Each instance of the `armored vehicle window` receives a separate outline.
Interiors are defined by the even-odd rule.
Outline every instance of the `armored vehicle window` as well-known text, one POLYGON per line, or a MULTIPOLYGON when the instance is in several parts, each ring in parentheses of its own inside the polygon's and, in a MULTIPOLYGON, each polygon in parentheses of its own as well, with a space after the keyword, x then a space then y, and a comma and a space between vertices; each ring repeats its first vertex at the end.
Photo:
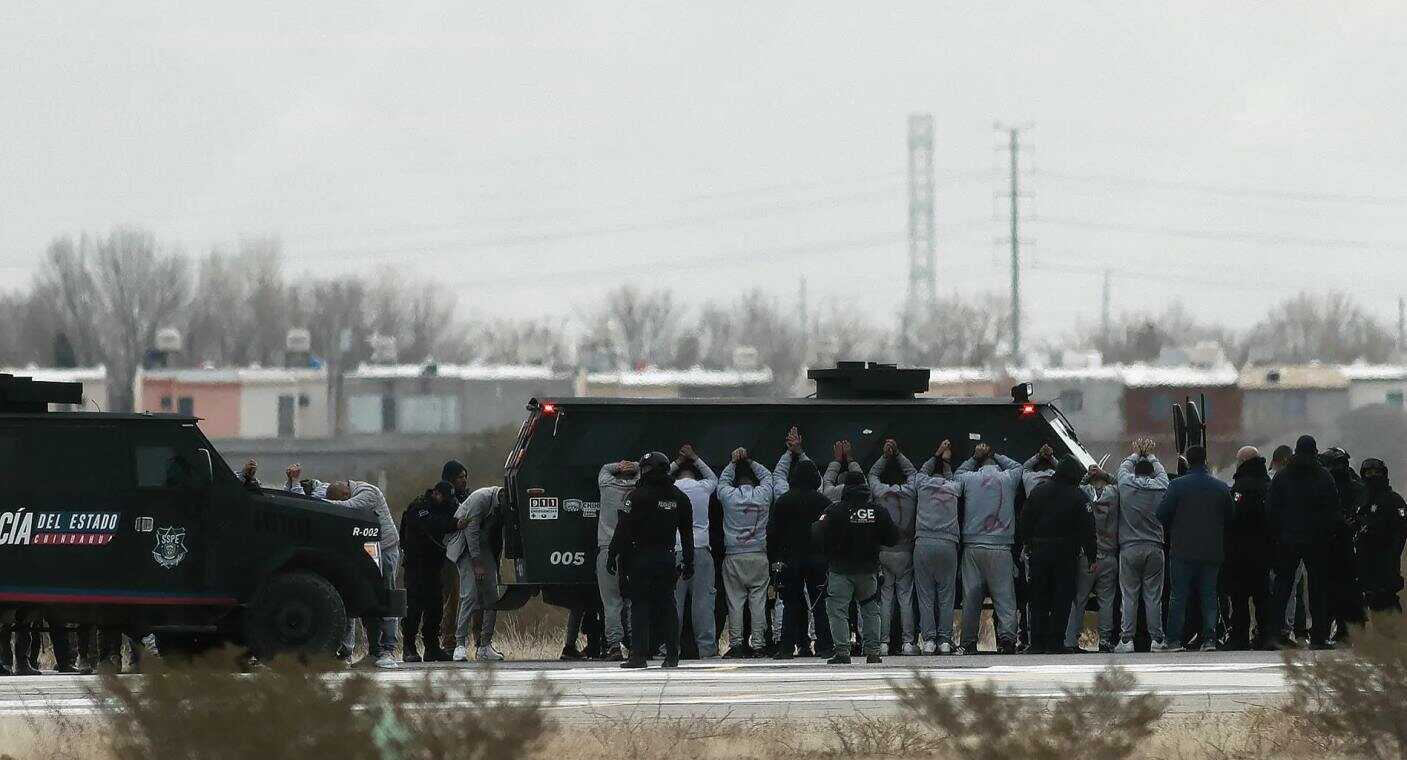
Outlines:
POLYGON ((134 447, 136 482, 138 488, 174 488, 181 489, 193 487, 195 481, 195 462, 172 446, 156 445, 139 445, 134 447))

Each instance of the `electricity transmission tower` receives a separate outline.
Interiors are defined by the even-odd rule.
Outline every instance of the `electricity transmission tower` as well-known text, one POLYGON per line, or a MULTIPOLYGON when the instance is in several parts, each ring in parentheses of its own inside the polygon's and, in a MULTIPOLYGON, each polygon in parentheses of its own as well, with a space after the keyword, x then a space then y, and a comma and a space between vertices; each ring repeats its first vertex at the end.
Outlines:
POLYGON ((911 320, 921 313, 932 310, 936 302, 935 250, 936 246, 933 143, 934 123, 932 113, 915 113, 908 116, 909 251, 909 276, 906 306, 906 314, 911 320))

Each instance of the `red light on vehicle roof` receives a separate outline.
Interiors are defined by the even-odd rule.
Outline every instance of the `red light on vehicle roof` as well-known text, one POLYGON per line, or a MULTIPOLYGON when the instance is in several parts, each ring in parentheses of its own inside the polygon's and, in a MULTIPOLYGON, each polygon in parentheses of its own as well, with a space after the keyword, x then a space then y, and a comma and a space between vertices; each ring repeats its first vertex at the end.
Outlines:
POLYGON ((558 409, 555 403, 545 403, 541 406, 541 410, 544 415, 554 415, 558 409))
POLYGON ((1020 411, 1020 416, 1025 417, 1035 415, 1037 412, 1037 405, 1032 403, 1021 404, 1020 411))

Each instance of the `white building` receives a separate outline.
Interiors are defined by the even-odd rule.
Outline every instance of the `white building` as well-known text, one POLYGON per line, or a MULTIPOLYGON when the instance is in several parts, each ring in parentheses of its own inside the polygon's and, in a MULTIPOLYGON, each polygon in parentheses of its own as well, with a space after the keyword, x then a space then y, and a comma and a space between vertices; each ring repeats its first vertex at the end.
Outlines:
POLYGON ((1348 380, 1349 407, 1354 409, 1370 405, 1381 404, 1400 409, 1404 407, 1404 397, 1407 393, 1407 366, 1397 365, 1376 365, 1355 364, 1341 366, 1341 371, 1348 380))

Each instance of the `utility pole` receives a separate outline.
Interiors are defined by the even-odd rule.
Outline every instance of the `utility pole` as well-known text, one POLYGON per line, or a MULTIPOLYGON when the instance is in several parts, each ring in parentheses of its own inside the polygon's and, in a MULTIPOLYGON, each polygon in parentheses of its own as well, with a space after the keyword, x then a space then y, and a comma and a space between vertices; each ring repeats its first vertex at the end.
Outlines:
POLYGON ((1398 330, 1397 350, 1400 355, 1407 349, 1407 301, 1401 296, 1399 296, 1398 303, 1398 330))
POLYGON ((934 119, 931 113, 915 113, 908 116, 909 239, 909 276, 906 313, 911 319, 922 311, 931 311, 936 302, 934 165, 933 158, 934 119))
POLYGON ((1010 247, 1011 253, 1010 276, 1010 296, 1012 347, 1012 359, 1019 363, 1021 346, 1020 263, 1018 158, 1019 150, 1019 128, 1011 126, 1008 130, 1009 136, 1008 146, 1010 162, 1010 185, 1009 189, 1010 213, 1010 247))
POLYGON ((810 325, 806 277, 801 275, 799 285, 799 306, 801 329, 802 355, 802 361, 805 366, 809 366, 810 325))
POLYGON ((1111 282, 1110 271, 1106 268, 1103 273, 1102 307, 1101 316, 1101 336, 1102 350, 1107 350, 1110 339, 1111 295, 1111 282))

